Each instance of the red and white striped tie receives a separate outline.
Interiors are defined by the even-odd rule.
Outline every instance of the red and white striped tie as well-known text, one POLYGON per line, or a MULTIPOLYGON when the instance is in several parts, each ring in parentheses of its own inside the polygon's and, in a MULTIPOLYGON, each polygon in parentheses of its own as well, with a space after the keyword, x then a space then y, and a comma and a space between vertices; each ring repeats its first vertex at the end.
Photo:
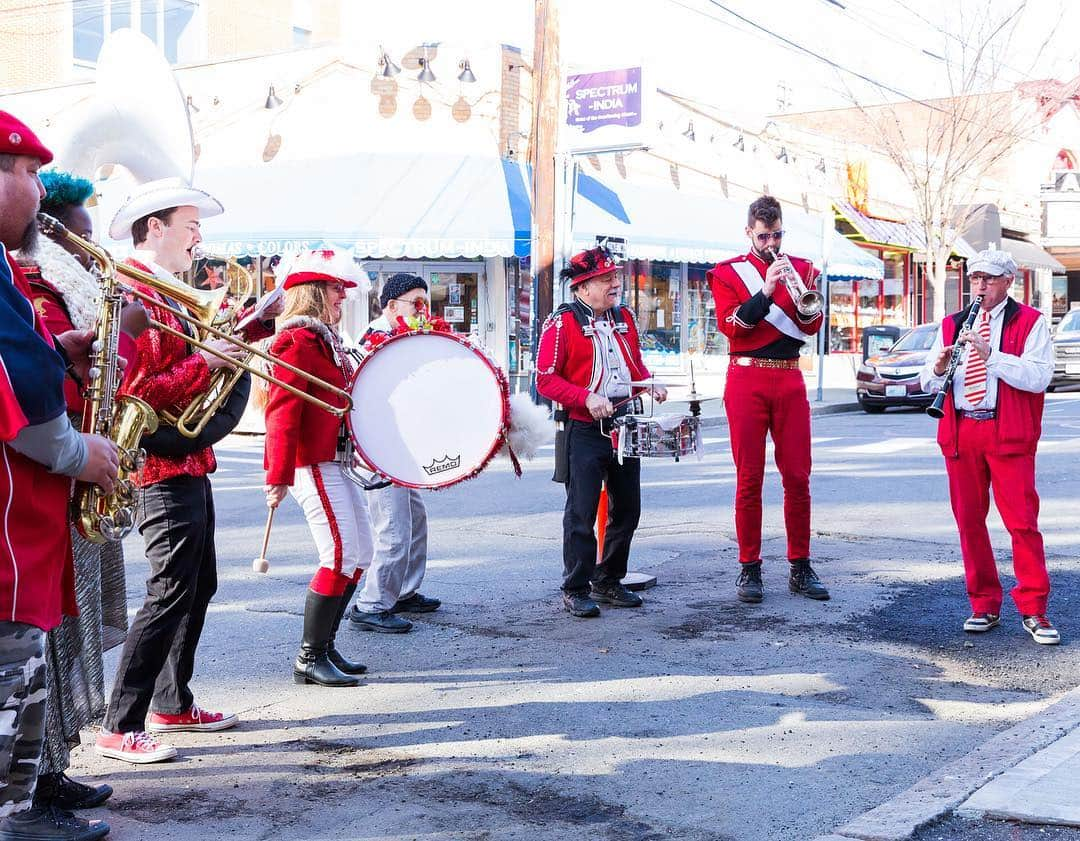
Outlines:
MULTIPOLYGON (((986 395, 987 377, 987 371, 986 364, 978 354, 974 344, 970 344, 965 368, 964 385, 964 398, 973 406, 978 406, 986 395)), ((976 328, 977 333, 989 344, 991 335, 989 313, 983 309, 980 314, 976 328)))

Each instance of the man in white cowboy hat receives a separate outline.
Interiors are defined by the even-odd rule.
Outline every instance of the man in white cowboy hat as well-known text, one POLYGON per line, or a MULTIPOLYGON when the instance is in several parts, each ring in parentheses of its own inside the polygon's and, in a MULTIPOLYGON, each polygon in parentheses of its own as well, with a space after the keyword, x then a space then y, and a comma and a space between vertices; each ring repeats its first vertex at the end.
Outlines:
MULTIPOLYGON (((217 731, 236 725, 235 714, 203 710, 195 703, 189 684, 207 608, 217 586, 213 503, 208 475, 217 468, 213 450, 201 442, 200 448, 180 455, 150 454, 135 480, 143 493, 139 526, 150 568, 146 599, 131 624, 96 749, 102 755, 134 763, 160 762, 176 755, 175 748, 159 742, 145 731, 217 731)), ((176 275, 189 269, 201 238, 200 220, 224 212, 217 199, 177 178, 145 184, 129 197, 113 218, 108 232, 116 241, 131 237, 136 250, 127 264, 175 285, 179 282, 176 275)), ((138 397, 158 411, 177 412, 209 388, 212 372, 231 363, 161 330, 150 327, 137 339, 138 356, 120 392, 138 397)), ((168 310, 178 304, 149 286, 136 282, 134 287, 162 305, 146 304, 150 318, 193 336, 192 328, 168 310)), ((208 343, 230 358, 240 359, 243 350, 221 339, 208 343)))
POLYGON ((968 593, 972 613, 962 626, 969 633, 987 632, 999 624, 1003 594, 986 522, 992 489, 996 506, 1011 537, 1013 566, 1017 582, 1011 593, 1025 630, 1037 644, 1059 644, 1060 636, 1046 616, 1050 587, 1042 537, 1038 525, 1039 499, 1035 483, 1036 450, 1041 433, 1044 394, 1053 374, 1052 344, 1046 322, 1040 311, 1018 302, 1009 295, 1018 268, 1009 252, 987 250, 968 260, 967 271, 972 296, 981 296, 978 314, 970 328, 964 329, 970 306, 944 318, 921 374, 922 389, 941 391, 954 346, 963 345, 936 438, 945 458, 952 506, 957 525, 968 593))

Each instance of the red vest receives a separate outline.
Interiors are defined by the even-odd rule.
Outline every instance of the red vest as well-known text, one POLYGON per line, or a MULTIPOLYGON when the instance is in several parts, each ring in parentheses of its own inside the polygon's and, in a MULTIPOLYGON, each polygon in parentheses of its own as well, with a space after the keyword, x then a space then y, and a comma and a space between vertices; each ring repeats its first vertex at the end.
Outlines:
MULTIPOLYGON (((573 419, 589 422, 593 419, 584 405, 590 392, 587 386, 594 378, 597 352, 594 340, 586 335, 573 310, 572 305, 564 305, 548 318, 543 327, 536 361, 537 389, 542 396, 562 404, 573 419)), ((615 331, 616 340, 628 367, 632 380, 645 380, 652 376, 642 360, 638 334, 632 313, 626 306, 620 306, 620 312, 625 332, 615 331)))
MULTIPOLYGON (((274 385, 270 385, 265 415, 264 465, 267 484, 293 485, 295 468, 334 460, 342 419, 274 385)), ((310 328, 296 327, 280 332, 272 344, 271 354, 339 388, 346 388, 346 376, 335 360, 333 352, 325 340, 310 328)), ((272 373, 279 379, 334 406, 344 406, 344 401, 277 365, 272 373)))
MULTIPOLYGON (((1020 390, 999 379, 997 383, 996 416, 992 422, 996 429, 997 450, 1001 455, 1034 453, 1041 434, 1041 422, 1045 396, 1043 392, 1036 393, 1020 390)), ((1000 348, 1002 353, 1021 357, 1028 336, 1034 326, 1042 316, 1039 310, 1017 302, 1010 298, 1004 309, 1000 348)), ((957 457, 958 418, 951 388, 944 403, 945 415, 939 422, 937 440, 945 457, 957 457)), ((952 344, 968 311, 964 310, 947 317, 941 324, 943 347, 952 344)))
MULTIPOLYGON (((736 268, 736 264, 746 264, 754 269, 758 278, 763 279, 768 266, 754 254, 749 253, 720 263, 706 273, 714 300, 719 330, 728 338, 732 354, 748 353, 770 344, 785 335, 801 341, 819 331, 824 319, 820 313, 807 321, 799 315, 786 286, 779 282, 773 295, 774 308, 766 318, 753 325, 747 325, 738 320, 735 313, 757 290, 750 290, 736 268)), ((788 256, 809 290, 813 289, 817 273, 810 261, 788 256)))

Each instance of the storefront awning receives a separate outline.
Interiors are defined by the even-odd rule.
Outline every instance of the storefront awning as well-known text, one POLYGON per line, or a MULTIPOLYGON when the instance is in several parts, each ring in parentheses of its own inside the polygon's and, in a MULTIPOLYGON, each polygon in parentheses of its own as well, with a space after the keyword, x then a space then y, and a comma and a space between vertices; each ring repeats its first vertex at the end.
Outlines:
POLYGON ((307 248, 337 247, 353 249, 358 258, 463 258, 523 256, 529 252, 530 210, 524 172, 519 164, 494 157, 359 153, 350 156, 199 170, 198 185, 220 199, 227 213, 202 222, 206 250, 235 255, 279 253, 307 248))
MULTIPOLYGON (((850 203, 845 201, 837 201, 834 206, 839 215, 846 219, 866 242, 878 245, 895 247, 913 251, 924 251, 926 247, 926 237, 921 225, 915 222, 902 222, 875 218, 862 213, 850 203)), ((957 256, 968 259, 976 254, 977 250, 961 236, 954 242, 953 253, 957 256)))
MULTIPOLYGON (((683 193, 673 189, 622 182, 614 184, 580 173, 574 206, 573 237, 574 249, 592 247, 597 236, 616 236, 627 240, 627 257, 672 262, 715 263, 745 252, 748 243, 744 234, 746 215, 745 205, 721 198, 683 193)), ((849 241, 829 227, 828 276, 832 278, 857 278, 880 279, 884 278, 884 266, 879 258, 849 241)), ((784 208, 785 250, 811 260, 820 268, 823 254, 823 226, 820 218, 789 208, 784 208)))
POLYGON ((1001 250, 1009 252, 1020 267, 1031 269, 1049 269, 1052 273, 1066 274, 1066 267, 1051 255, 1039 246, 1024 240, 1002 237, 1001 250))

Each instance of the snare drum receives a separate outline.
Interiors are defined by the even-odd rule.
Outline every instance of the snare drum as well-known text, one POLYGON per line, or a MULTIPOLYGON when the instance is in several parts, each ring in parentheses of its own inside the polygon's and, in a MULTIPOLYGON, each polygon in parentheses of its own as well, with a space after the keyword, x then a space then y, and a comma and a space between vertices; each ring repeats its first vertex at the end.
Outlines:
POLYGON ((399 485, 421 489, 444 488, 474 476, 482 470, 503 445, 509 428, 509 389, 505 375, 483 349, 465 337, 445 332, 417 332, 392 335, 362 359, 349 386, 354 405, 345 421, 357 457, 376 472, 399 485))
POLYGON ((687 415, 660 415, 652 416, 631 414, 614 419, 611 435, 613 447, 621 464, 625 458, 662 457, 674 457, 677 462, 681 457, 694 453, 700 455, 700 423, 698 417, 687 415))

